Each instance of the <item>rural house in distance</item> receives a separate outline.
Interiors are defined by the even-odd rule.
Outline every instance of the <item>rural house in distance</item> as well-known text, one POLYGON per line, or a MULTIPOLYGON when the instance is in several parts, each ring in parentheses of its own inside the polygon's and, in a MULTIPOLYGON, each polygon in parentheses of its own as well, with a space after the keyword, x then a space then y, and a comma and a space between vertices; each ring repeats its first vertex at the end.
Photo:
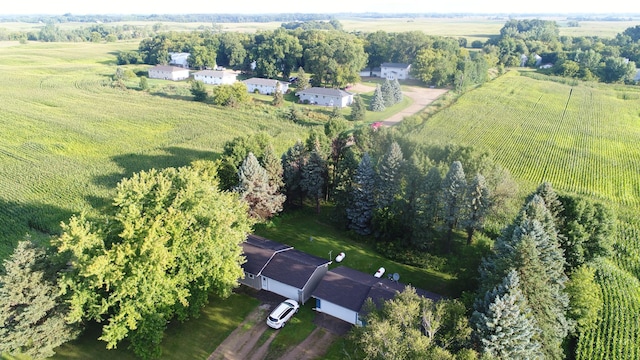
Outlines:
POLYGON ((163 65, 158 65, 148 70, 149 78, 158 79, 171 80, 175 81, 184 80, 189 78, 190 74, 188 69, 173 66, 163 65))
POLYGON ((381 77, 391 80, 404 80, 410 78, 410 73, 411 65, 403 63, 381 63, 381 77))
POLYGON ((243 81, 247 87, 247 91, 250 93, 258 92, 264 95, 270 95, 276 92, 278 82, 280 85, 280 90, 283 95, 288 91, 289 87, 289 83, 281 82, 277 80, 271 79, 258 78, 254 77, 243 81))
POLYGON ((206 84, 216 85, 227 84, 232 84, 236 82, 237 78, 237 73, 229 71, 215 70, 203 70, 197 72, 193 74, 195 81, 201 81, 206 84))
POLYGON ((169 65, 171 65, 184 68, 189 68, 188 57, 189 59, 190 53, 180 53, 172 52, 168 54, 170 55, 169 65))
POLYGON ((306 102, 319 105, 343 108, 350 105, 353 101, 353 94, 343 90, 339 89, 317 87, 313 87, 305 90, 298 91, 295 95, 299 97, 300 102, 306 102))

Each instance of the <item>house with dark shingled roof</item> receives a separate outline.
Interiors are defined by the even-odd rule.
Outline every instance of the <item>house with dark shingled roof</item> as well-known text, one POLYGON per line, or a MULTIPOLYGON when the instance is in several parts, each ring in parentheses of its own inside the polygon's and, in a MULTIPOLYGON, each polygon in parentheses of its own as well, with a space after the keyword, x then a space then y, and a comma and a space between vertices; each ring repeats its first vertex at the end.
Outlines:
POLYGON ((246 277, 240 280, 241 283, 256 289, 269 291, 294 300, 303 303, 310 299, 311 294, 328 270, 328 266, 332 261, 299 251, 290 246, 282 244, 254 235, 249 235, 246 241, 242 245, 246 261, 242 266, 246 277))
MULTIPOLYGON (((376 306, 381 306, 383 302, 394 298, 397 293, 404 291, 406 285, 391 279, 377 278, 372 275, 349 268, 341 266, 327 272, 311 296, 317 300, 315 310, 329 315, 355 325, 362 325, 361 317, 364 313, 364 305, 370 297, 376 306)), ((443 297, 439 295, 416 288, 416 294, 437 301, 443 297)))

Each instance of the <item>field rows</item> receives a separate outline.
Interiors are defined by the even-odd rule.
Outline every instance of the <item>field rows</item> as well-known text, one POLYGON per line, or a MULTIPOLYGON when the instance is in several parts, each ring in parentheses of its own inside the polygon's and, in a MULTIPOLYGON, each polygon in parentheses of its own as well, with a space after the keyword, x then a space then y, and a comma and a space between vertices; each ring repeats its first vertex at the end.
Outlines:
POLYGON ((601 285, 604 305, 600 315, 601 319, 596 326, 580 336, 576 351, 576 360, 605 360, 636 359, 640 357, 640 305, 640 280, 606 260, 596 264, 597 282, 601 285))
POLYGON ((640 207, 640 148, 636 145, 640 139, 637 103, 616 98, 615 90, 584 86, 571 86, 508 74, 476 90, 462 96, 455 105, 433 116, 419 134, 414 134, 415 138, 425 142, 434 139, 440 142, 470 145, 493 154, 494 159, 512 172, 517 179, 533 187, 544 181, 550 181, 556 189, 590 196, 628 206, 640 207))
POLYGON ((178 96, 117 89, 105 85, 115 72, 115 54, 123 44, 66 44, 38 44, 0 49, 0 75, 4 81, 0 91, 2 110, 0 114, 0 245, 0 259, 5 258, 24 234, 37 229, 46 234, 56 232, 59 223, 78 211, 95 209, 108 204, 116 184, 121 178, 141 170, 186 165, 192 160, 204 158, 212 159, 222 151, 223 144, 234 137, 264 130, 276 138, 278 151, 283 152, 298 138, 302 138, 306 129, 281 119, 274 107, 251 109, 219 109, 178 96))

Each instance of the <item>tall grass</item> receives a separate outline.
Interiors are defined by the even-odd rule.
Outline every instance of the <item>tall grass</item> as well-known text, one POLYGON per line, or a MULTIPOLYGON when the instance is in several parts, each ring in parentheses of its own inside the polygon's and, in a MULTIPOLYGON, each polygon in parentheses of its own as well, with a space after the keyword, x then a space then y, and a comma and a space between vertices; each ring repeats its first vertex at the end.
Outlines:
POLYGON ((140 170, 186 165, 197 159, 214 159, 221 153, 224 143, 234 137, 264 130, 275 138, 277 151, 284 152, 296 139, 305 137, 306 129, 283 119, 280 110, 270 106, 249 106, 237 109, 220 108, 192 101, 189 96, 179 96, 171 92, 185 84, 164 81, 151 83, 151 91, 122 90, 111 86, 111 77, 116 73, 116 52, 136 48, 138 43, 117 43, 103 44, 85 43, 31 44, 0 48, 0 77, 4 80, 0 90, 0 129, 0 254, 1 259, 12 251, 14 244, 28 233, 40 239, 59 232, 59 223, 68 219, 71 214, 81 211, 97 211, 109 204, 118 180, 140 170))

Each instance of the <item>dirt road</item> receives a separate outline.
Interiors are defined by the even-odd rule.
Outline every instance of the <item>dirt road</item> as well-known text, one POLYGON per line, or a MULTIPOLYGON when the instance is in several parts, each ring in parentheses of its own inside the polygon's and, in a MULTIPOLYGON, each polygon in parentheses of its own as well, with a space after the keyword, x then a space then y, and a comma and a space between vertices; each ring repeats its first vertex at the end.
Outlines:
MULTIPOLYGON (((413 100, 413 102, 410 106, 382 121, 384 126, 391 126, 395 125, 404 119, 406 117, 418 113, 435 100, 448 91, 445 89, 436 89, 417 87, 405 87, 403 94, 413 100)), ((374 87, 361 84, 357 84, 350 89, 350 91, 358 93, 364 93, 374 91, 374 87)))

